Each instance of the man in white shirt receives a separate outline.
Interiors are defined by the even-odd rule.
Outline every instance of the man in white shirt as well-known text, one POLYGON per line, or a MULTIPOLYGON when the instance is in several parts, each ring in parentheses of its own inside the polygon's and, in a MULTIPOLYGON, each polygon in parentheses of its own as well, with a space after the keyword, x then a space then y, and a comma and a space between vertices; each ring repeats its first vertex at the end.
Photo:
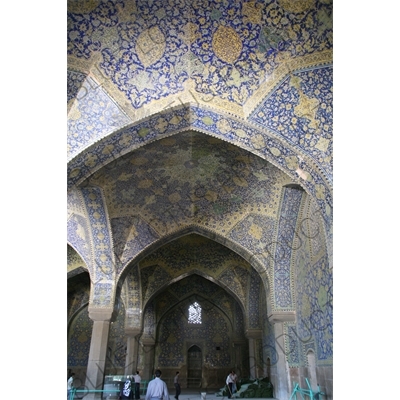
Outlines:
POLYGON ((161 372, 158 368, 155 372, 155 378, 148 383, 147 391, 146 393, 145 400, 169 400, 169 394, 168 389, 166 383, 162 380, 160 379, 161 373, 161 372))
POLYGON ((227 377, 226 379, 226 383, 228 387, 228 399, 232 398, 233 390, 233 385, 235 381, 234 378, 234 374, 232 370, 227 377))
POLYGON ((136 373, 133 377, 135 382, 135 398, 136 400, 140 400, 140 390, 141 376, 139 375, 139 371, 136 371, 136 373))

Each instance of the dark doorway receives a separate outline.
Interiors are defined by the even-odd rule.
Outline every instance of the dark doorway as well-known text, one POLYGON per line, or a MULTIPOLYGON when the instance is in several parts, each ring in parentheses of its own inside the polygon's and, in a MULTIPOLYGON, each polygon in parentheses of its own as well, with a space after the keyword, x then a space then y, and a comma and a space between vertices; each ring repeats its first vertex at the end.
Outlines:
POLYGON ((194 345, 189 348, 188 353, 188 366, 187 383, 187 387, 193 388, 201 386, 202 372, 202 351, 198 346, 194 345))

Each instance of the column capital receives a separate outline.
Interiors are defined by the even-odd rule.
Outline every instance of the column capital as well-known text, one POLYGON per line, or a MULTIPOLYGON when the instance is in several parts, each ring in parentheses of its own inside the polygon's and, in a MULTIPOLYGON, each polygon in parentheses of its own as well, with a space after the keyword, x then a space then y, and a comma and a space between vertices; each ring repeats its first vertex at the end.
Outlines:
POLYGON ((142 338, 141 341, 140 341, 143 346, 154 346, 155 344, 155 339, 152 337, 144 337, 146 338, 142 338))
POLYGON ((90 307, 89 305, 88 312, 89 314, 89 318, 93 320, 94 321, 111 321, 114 316, 114 308, 112 307, 102 308, 90 307))
POLYGON ((250 339, 261 339, 262 337, 262 330, 260 329, 247 329, 245 333, 245 336, 250 339))
POLYGON ((139 328, 126 327, 124 333, 125 331, 125 335, 130 337, 134 337, 138 336, 141 332, 141 329, 139 328))
POLYGON ((274 311, 268 318, 270 322, 274 323, 287 322, 295 322, 296 320, 296 311, 274 311))

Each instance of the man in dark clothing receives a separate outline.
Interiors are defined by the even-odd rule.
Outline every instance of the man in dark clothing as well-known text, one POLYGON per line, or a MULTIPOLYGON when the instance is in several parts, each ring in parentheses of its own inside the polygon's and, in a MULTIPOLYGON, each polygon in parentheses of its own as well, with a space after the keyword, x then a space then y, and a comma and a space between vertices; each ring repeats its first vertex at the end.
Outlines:
POLYGON ((135 398, 136 400, 140 400, 140 392, 141 376, 139 375, 139 371, 136 371, 136 373, 133 377, 135 382, 135 398))
POLYGON ((175 397, 176 400, 179 400, 179 396, 181 392, 181 389, 179 379, 179 371, 177 371, 175 376, 174 379, 175 392, 176 392, 174 397, 175 397))

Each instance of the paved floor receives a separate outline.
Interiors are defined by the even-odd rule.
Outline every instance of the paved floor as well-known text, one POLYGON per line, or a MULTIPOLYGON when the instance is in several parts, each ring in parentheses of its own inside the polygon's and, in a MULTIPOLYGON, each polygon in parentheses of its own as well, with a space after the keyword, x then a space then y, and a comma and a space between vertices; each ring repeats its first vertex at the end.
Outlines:
MULTIPOLYGON (((186 389, 182 389, 182 391, 179 397, 179 400, 228 400, 228 398, 226 397, 221 396, 217 396, 216 393, 219 389, 214 390, 216 391, 208 390, 207 391, 204 399, 200 391, 198 392, 191 390, 186 389)), ((175 392, 174 391, 170 391, 170 400, 174 400, 174 396, 175 392)), ((265 398, 263 399, 254 399, 256 398, 250 400, 265 400, 265 398)), ((235 399, 235 397, 232 398, 235 399)))
MULTIPOLYGON (((209 389, 203 392, 192 389, 182 389, 181 393, 178 400, 228 400, 227 396, 216 396, 220 389, 209 389), (206 393, 203 398, 202 393, 206 393)), ((169 388, 169 394, 170 400, 175 400, 174 396, 175 392, 174 388, 169 388)), ((103 399, 112 400, 118 399, 118 397, 110 394, 109 396, 103 395, 103 399)), ((250 400, 265 400, 265 398, 260 399, 258 398, 253 398, 250 400)), ((145 400, 145 396, 141 395, 140 400, 145 400)), ((270 400, 278 400, 274 398, 270 398, 270 400)), ((234 397, 231 399, 240 399, 234 397)))

